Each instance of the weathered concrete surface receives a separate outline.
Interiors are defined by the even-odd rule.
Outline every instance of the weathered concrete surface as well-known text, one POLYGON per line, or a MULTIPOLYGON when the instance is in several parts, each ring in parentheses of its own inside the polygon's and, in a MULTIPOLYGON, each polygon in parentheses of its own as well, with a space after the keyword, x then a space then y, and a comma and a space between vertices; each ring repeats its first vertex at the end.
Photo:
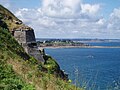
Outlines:
POLYGON ((33 30, 14 30, 12 34, 13 34, 13 35, 18 42, 22 44, 23 43, 27 43, 36 42, 34 32, 33 30))
POLYGON ((18 42, 20 44, 21 44, 26 52, 27 53, 32 56, 38 60, 40 60, 42 62, 46 61, 43 59, 43 56, 41 52, 38 48, 35 37, 34 30, 30 28, 26 27, 28 28, 22 28, 24 27, 20 28, 19 28, 12 31, 12 34, 18 42))
POLYGON ((30 30, 26 31, 26 42, 36 42, 35 35, 34 36, 34 31, 33 30, 30 30))

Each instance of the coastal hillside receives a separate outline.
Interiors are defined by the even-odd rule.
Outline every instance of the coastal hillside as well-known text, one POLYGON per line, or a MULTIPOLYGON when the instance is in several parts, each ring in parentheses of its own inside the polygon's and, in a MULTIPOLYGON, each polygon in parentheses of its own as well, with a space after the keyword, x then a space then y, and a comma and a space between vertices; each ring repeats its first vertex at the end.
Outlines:
POLYGON ((45 61, 44 63, 38 60, 34 57, 27 53, 22 45, 12 36, 11 31, 15 29, 16 28, 22 28, 25 26, 22 22, 22 21, 17 18, 7 9, 0 5, 0 90, 83 90, 83 88, 78 88, 70 83, 72 81, 68 80, 67 75, 64 74, 55 60, 50 56, 47 56, 44 52, 43 57, 45 61))
POLYGON ((0 6, 0 17, 2 20, 3 21, 8 25, 6 26, 10 29, 9 30, 15 29, 13 28, 21 27, 23 24, 21 20, 20 20, 13 14, 7 9, 1 5, 0 6))

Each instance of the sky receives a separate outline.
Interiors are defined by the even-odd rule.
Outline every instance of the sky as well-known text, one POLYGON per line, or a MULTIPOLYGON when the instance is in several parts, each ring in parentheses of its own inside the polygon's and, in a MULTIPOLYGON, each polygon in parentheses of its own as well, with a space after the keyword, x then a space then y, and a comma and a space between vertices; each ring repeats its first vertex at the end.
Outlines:
POLYGON ((33 28, 35 32, 36 37, 39 38, 91 38, 110 39, 120 39, 120 0, 0 0, 0 4, 1 4, 10 10, 21 20, 27 25, 33 28))

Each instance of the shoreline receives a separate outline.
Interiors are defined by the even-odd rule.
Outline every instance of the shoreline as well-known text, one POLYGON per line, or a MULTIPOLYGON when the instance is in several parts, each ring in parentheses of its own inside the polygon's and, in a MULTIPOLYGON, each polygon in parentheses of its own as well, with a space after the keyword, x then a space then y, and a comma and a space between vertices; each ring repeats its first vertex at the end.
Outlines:
POLYGON ((38 47, 40 48, 50 49, 48 48, 52 49, 63 48, 120 48, 120 46, 50 46, 46 47, 38 47))

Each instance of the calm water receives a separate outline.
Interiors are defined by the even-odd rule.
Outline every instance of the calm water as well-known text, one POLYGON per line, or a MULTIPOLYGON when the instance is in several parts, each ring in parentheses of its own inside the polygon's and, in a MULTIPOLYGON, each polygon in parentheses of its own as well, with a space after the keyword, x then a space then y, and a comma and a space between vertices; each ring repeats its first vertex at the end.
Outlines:
POLYGON ((88 42, 90 43, 86 43, 93 46, 120 46, 120 42, 96 42, 98 43, 94 42, 88 42))
POLYGON ((78 85, 88 87, 93 89, 91 90, 104 90, 112 88, 111 90, 116 90, 120 90, 120 52, 120 48, 105 48, 101 49, 93 48, 71 48, 67 49, 46 49, 46 53, 50 55, 56 59, 59 64, 61 68, 62 69, 63 69, 69 74, 69 78, 72 79, 73 83, 73 84, 78 83, 75 85, 78 85), (119 86, 119 89, 116 88, 118 88, 119 86), (113 88, 114 86, 114 89, 113 88))

